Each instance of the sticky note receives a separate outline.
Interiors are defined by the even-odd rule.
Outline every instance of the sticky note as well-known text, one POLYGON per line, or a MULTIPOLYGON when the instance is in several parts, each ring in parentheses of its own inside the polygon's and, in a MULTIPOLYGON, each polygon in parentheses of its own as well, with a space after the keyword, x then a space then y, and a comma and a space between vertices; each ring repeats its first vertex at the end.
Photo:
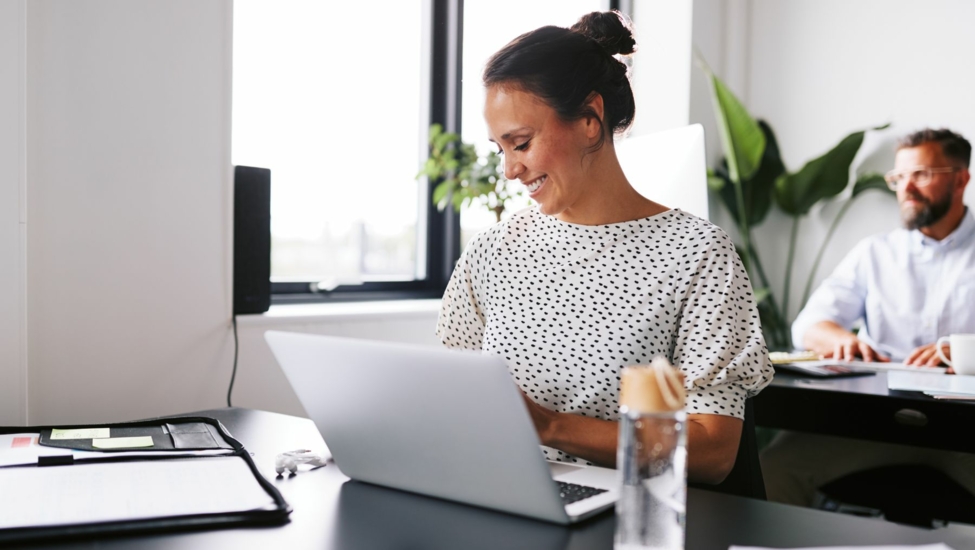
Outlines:
POLYGON ((93 439, 92 446, 97 449, 141 448, 149 447, 153 447, 154 444, 151 436, 140 436, 138 437, 121 437, 113 438, 93 439))
POLYGON ((51 433, 51 440, 93 439, 98 438, 110 438, 110 428, 90 428, 88 429, 53 429, 51 433))

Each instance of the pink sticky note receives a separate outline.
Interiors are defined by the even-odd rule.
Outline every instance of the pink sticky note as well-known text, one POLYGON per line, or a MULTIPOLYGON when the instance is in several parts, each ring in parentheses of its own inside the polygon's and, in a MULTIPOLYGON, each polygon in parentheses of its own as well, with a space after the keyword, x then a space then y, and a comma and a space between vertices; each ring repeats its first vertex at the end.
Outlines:
POLYGON ((32 437, 13 437, 11 448, 29 447, 31 444, 32 437))

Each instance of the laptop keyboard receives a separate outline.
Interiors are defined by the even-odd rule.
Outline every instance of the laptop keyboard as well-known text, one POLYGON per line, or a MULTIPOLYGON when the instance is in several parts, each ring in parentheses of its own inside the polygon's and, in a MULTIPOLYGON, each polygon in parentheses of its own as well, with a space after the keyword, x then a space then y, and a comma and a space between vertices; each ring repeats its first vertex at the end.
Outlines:
POLYGON ((559 481, 558 483, 561 497, 565 505, 573 503, 608 491, 606 489, 602 489, 559 481))

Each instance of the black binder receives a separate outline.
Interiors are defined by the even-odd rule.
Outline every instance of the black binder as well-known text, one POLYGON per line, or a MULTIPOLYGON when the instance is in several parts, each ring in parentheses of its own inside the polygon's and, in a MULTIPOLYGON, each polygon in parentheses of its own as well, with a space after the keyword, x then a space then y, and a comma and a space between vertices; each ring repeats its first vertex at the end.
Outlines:
MULTIPOLYGON (((260 474, 249 453, 240 442, 233 438, 219 420, 203 417, 168 417, 142 421, 89 425, 72 425, 21 427, 0 427, 0 434, 40 433, 40 446, 100 451, 104 456, 86 456, 84 460, 75 460, 70 456, 41 457, 37 463, 5 466, 0 466, 0 474, 12 469, 35 468, 71 468, 68 472, 85 475, 85 468, 93 464, 108 464, 163 460, 179 460, 202 461, 234 457, 244 462, 254 478, 255 483, 270 497, 268 506, 259 509, 235 510, 213 513, 180 514, 94 522, 0 528, 0 547, 10 543, 49 539, 138 533, 209 529, 213 528, 281 524, 287 523, 291 509, 278 490, 260 474), (51 429, 87 429, 96 428, 110 428, 112 437, 152 436, 153 448, 97 449, 82 440, 51 440, 51 429), (206 451, 220 454, 202 456, 189 454, 193 451, 206 451), (131 456, 131 451, 138 451, 140 456, 131 456)), ((0 490, 0 499, 20 498, 25 502, 30 502, 30 495, 16 495, 0 490)), ((134 498, 152 498, 152 495, 140 495, 134 498)))

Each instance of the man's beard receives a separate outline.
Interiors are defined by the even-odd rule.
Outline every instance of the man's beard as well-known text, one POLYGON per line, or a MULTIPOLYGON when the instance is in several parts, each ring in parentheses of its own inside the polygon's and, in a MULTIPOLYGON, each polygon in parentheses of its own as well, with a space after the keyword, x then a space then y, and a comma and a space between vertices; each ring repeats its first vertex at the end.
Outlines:
POLYGON ((901 214, 902 220, 906 228, 912 230, 926 228, 940 221, 947 213, 951 206, 951 199, 952 195, 951 190, 947 190, 945 194, 939 199, 933 202, 917 194, 912 194, 908 198, 913 199, 918 202, 921 206, 917 208, 910 210, 901 209, 901 214))

